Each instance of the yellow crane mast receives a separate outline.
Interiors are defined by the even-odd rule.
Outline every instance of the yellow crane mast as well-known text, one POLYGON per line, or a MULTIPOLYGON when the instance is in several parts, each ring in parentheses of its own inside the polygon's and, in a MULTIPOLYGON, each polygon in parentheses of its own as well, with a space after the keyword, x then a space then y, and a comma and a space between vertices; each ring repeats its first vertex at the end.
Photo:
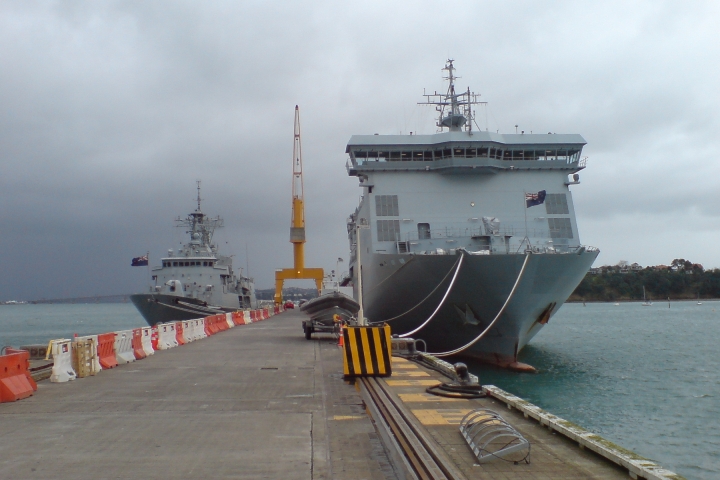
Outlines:
POLYGON ((296 104, 295 111, 293 157, 292 209, 292 215, 290 233, 290 241, 293 245, 294 261, 294 269, 278 269, 275 273, 275 281, 276 289, 274 299, 276 304, 282 304, 282 289, 285 280, 294 279, 315 279, 317 290, 321 290, 324 273, 323 268, 305 268, 304 263, 305 225, 302 162, 299 112, 299 108, 296 104))

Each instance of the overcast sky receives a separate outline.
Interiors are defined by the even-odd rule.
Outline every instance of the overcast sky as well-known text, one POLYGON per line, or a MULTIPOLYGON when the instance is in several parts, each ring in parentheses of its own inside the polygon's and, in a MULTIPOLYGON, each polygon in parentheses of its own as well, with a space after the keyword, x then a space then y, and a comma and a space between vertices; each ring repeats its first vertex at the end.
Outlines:
MULTIPOLYGON (((307 233, 306 266, 335 269, 337 257, 349 259, 345 223, 361 193, 355 178, 346 176, 344 147, 352 134, 434 133, 434 110, 416 105, 425 89, 444 90, 441 70, 447 58, 455 58, 460 90, 469 86, 490 103, 486 114, 478 111, 479 126, 510 134, 516 130, 583 134, 589 167, 581 173, 581 184, 572 188, 582 243, 602 249, 596 265, 630 261, 645 265, 668 264, 678 256, 720 269, 719 161, 720 143, 720 2, 614 2, 432 1, 390 2, 86 1, 0 1, 0 300, 120 294, 145 290, 147 269, 130 267, 130 259, 150 251, 152 264, 185 239, 184 231, 173 227, 173 219, 194 210, 195 180, 202 180, 205 213, 224 216, 226 227, 215 235, 222 249, 254 277, 258 288, 272 288, 275 269, 293 265, 289 237, 294 105, 300 105, 305 183, 307 233)), ((310 281, 291 284, 311 287, 310 281)))

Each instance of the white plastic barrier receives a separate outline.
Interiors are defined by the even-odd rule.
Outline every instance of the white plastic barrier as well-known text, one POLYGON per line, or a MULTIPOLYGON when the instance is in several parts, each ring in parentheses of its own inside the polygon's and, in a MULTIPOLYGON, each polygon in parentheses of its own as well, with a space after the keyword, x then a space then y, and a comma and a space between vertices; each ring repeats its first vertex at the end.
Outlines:
POLYGON ((202 339, 207 337, 207 335, 204 328, 205 324, 204 322, 205 322, 204 318, 200 318, 195 320, 194 319, 195 325, 196 335, 198 340, 202 339))
POLYGON ((207 336, 204 329, 204 318, 194 319, 195 326, 195 330, 196 340, 200 340, 207 337, 207 336))
POLYGON ((115 339, 115 349, 116 359, 119 364, 134 362, 135 358, 132 346, 132 339, 133 337, 132 330, 128 330, 124 331, 117 331, 115 339))
POLYGON ((142 330, 142 347, 144 352, 146 356, 154 354, 154 350, 152 346, 152 327, 143 327, 142 330))
POLYGON ((187 324, 186 329, 186 338, 193 342, 199 340, 200 338, 198 330, 198 320, 196 319, 186 321, 187 324))
POLYGON ((252 323, 252 319, 250 314, 250 310, 244 310, 243 313, 245 324, 249 324, 252 323))
POLYGON ((226 313, 226 321, 229 327, 229 328, 233 328, 235 325, 233 321, 232 320, 232 313, 226 313))
POLYGON ((99 360, 98 349, 97 351, 98 345, 98 335, 89 335, 87 336, 78 337, 78 340, 91 339, 93 344, 92 351, 92 367, 93 375, 102 370, 102 368, 99 360))
POLYGON ((48 354, 52 354, 54 362, 50 379, 51 382, 65 382, 76 379, 77 375, 72 366, 72 352, 70 339, 59 339, 55 340, 51 340, 48 350, 48 354))
POLYGON ((158 325, 158 348, 161 350, 177 347, 178 345, 176 337, 175 327, 173 323, 167 323, 158 325))

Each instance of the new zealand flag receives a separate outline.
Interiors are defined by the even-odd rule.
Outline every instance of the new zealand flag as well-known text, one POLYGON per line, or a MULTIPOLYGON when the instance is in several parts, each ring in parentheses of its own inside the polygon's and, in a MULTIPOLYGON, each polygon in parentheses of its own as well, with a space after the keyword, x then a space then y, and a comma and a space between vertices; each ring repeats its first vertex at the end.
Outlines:
POLYGON ((526 208, 542 204, 546 197, 546 190, 542 190, 537 193, 526 193, 525 196, 526 204, 526 208))
POLYGON ((146 256, 136 257, 132 259, 131 266, 148 266, 148 255, 144 255, 146 256))

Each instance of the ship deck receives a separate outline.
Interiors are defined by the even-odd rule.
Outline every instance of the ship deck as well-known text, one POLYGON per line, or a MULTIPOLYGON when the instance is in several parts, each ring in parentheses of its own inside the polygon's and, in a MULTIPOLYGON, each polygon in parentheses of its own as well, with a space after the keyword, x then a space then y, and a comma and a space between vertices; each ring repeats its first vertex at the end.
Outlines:
MULTIPOLYGON (((0 452, 0 466, 5 478, 272 478, 303 479, 395 479, 402 476, 365 407, 360 384, 343 380, 341 353, 330 335, 315 335, 310 342, 304 339, 301 323, 306 316, 293 309, 257 324, 242 326, 181 347, 158 352, 144 360, 103 371, 96 376, 59 384, 42 381, 35 395, 19 402, 0 404, 0 436, 6 440, 0 452)), ((499 479, 628 478, 628 471, 552 432, 495 399, 458 400, 435 397, 423 393, 426 385, 446 380, 439 374, 402 359, 394 359, 394 376, 381 380, 414 416, 438 450, 461 472, 457 477, 499 479), (498 461, 479 466, 458 431, 458 423, 464 411, 484 406, 496 410, 532 443, 531 464, 498 461)))

